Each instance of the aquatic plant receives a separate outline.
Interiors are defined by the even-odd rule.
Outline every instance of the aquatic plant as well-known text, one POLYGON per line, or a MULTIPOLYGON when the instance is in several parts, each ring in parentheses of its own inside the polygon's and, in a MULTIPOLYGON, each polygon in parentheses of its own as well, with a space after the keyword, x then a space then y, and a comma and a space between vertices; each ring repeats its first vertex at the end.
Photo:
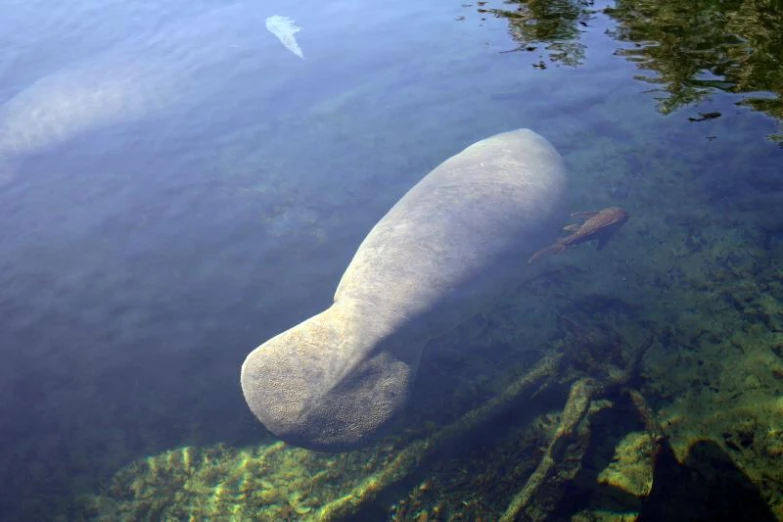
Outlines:
POLYGON ((201 520, 208 519, 231 520, 297 520, 311 512, 314 508, 340 492, 340 487, 350 487, 352 478, 341 475, 338 463, 343 457, 313 453, 290 447, 281 442, 265 447, 238 449, 221 446, 206 448, 185 447, 146 458, 128 465, 117 473, 103 494, 91 496, 83 501, 100 520, 201 520))

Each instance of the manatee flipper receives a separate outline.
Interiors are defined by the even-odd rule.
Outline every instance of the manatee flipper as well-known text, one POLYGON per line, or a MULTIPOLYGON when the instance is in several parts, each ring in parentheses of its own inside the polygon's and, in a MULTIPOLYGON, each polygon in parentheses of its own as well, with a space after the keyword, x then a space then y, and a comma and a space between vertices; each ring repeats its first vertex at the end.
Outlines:
POLYGON ((584 211, 580 212, 575 212, 570 214, 571 217, 575 217, 588 218, 592 217, 598 214, 600 212, 598 211, 584 211))
POLYGON ((561 157, 546 139, 529 130, 523 129, 495 135, 472 145, 440 164, 404 195, 370 231, 344 273, 329 308, 265 342, 249 354, 241 368, 241 386, 248 406, 269 431, 287 442, 312 449, 343 451, 369 443, 406 404, 425 344, 430 338, 443 334, 501 298, 527 276, 518 261, 532 255, 536 247, 557 232, 565 183, 565 171, 561 157))
POLYGON ((576 224, 571 224, 563 227, 562 231, 567 232, 572 232, 570 233, 577 232, 580 227, 580 225, 576 224))
POLYGON ((610 238, 611 238, 611 234, 606 233, 599 236, 597 245, 596 249, 597 251, 601 251, 607 244, 610 238))

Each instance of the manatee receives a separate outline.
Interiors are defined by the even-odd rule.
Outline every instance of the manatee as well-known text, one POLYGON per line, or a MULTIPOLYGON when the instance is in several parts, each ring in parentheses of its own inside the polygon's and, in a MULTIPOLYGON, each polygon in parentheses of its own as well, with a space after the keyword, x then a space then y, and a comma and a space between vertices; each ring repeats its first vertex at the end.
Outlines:
POLYGON ((0 110, 0 153, 5 157, 18 157, 49 148, 88 130, 103 125, 133 120, 169 104, 176 95, 176 82, 162 70, 165 65, 159 61, 140 60, 126 52, 112 52, 95 60, 45 76, 9 100, 0 110))
POLYGON ((241 388, 251 411, 271 433, 291 444, 316 450, 341 451, 360 447, 374 440, 406 404, 426 341, 453 328, 460 322, 490 306, 531 273, 526 261, 556 230, 562 214, 565 171, 561 157, 547 140, 530 130, 522 129, 494 135, 471 145, 441 164, 407 192, 369 232, 342 276, 330 307, 262 344, 248 355, 241 368, 241 388))
POLYGON ((14 163, 26 156, 57 146, 81 134, 115 124, 133 122, 171 108, 197 106, 200 94, 208 89, 202 79, 216 74, 214 69, 227 65, 236 70, 249 49, 260 47, 259 27, 262 23, 251 8, 231 5, 213 9, 164 26, 160 29, 114 46, 54 71, 38 79, 6 101, 0 108, 0 183, 12 180, 14 163))

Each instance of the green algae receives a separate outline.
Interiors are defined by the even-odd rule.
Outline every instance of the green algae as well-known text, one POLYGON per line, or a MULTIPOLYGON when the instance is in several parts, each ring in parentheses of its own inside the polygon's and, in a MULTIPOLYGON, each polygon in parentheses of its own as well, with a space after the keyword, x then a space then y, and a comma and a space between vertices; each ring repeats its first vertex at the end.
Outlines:
MULTIPOLYGON (((280 442, 269 446, 243 449, 224 447, 195 448, 185 447, 135 462, 116 473, 103 493, 82 500, 99 520, 297 520, 339 492, 339 487, 350 487, 351 479, 341 476, 339 463, 346 458, 318 454, 287 446, 280 442), (339 476, 340 484, 334 483, 339 476)), ((346 460, 354 459, 370 469, 358 454, 346 460)))

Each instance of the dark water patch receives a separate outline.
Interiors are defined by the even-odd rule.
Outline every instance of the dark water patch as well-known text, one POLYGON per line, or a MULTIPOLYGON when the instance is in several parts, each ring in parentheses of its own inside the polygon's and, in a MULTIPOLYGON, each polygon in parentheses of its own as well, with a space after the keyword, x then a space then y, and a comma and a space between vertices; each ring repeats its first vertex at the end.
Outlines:
POLYGON ((776 517, 770 510, 757 488, 747 476, 717 444, 711 441, 695 441, 682 464, 675 456, 670 446, 665 442, 657 457, 656 468, 657 479, 650 495, 644 502, 639 519, 645 521, 671 520, 676 521, 719 521, 742 520, 775 521, 776 517))

